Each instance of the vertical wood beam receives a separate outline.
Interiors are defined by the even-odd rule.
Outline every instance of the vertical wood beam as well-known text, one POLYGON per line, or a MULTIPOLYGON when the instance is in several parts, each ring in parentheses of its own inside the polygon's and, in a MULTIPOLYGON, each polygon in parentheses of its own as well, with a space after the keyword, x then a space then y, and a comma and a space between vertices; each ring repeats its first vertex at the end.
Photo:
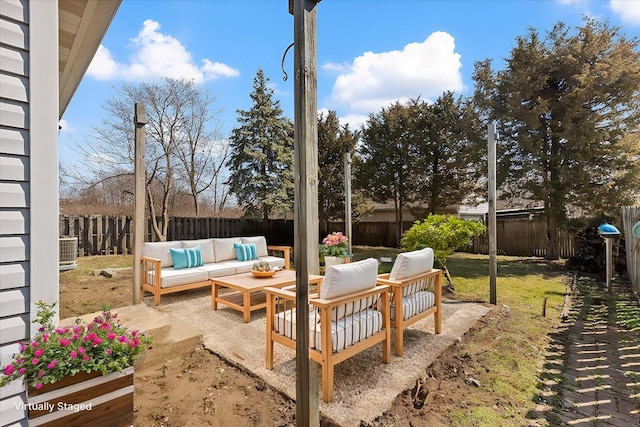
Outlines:
POLYGON ((345 232, 348 239, 348 249, 350 261, 353 256, 352 251, 352 224, 351 217, 352 219, 351 200, 351 165, 352 161, 350 152, 346 152, 344 155, 344 168, 345 202, 345 232))
POLYGON ((296 350, 296 422, 298 426, 319 426, 318 397, 318 371, 317 364, 309 359, 309 331, 308 306, 308 282, 309 274, 319 274, 319 264, 318 196, 317 120, 317 63, 316 40, 316 10, 317 0, 289 0, 289 10, 293 9, 294 21, 294 159, 295 184, 294 211, 294 258, 296 269, 296 350))
POLYGON ((134 108, 135 114, 134 118, 135 126, 135 168, 134 213, 134 265, 133 304, 139 303, 141 298, 140 292, 141 280, 141 264, 140 259, 145 238, 145 137, 146 111, 143 103, 135 103, 134 108))
POLYGON ((495 123, 489 123, 488 129, 488 230, 489 252, 490 299, 491 304, 497 304, 497 298, 496 294, 497 290, 497 247, 496 240, 497 236, 496 227, 496 154, 497 132, 495 123))

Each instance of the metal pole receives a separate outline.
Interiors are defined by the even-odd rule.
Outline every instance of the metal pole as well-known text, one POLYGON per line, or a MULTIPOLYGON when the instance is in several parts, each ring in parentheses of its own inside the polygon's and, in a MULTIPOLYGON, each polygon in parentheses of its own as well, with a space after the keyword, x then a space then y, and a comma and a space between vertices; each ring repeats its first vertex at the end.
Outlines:
POLYGON ((489 262, 490 294, 490 304, 497 304, 496 290, 497 274, 497 252, 496 213, 496 145, 498 137, 495 123, 490 123, 488 127, 488 219, 489 262))
POLYGON ((613 256, 612 252, 613 244, 613 238, 605 237, 605 244, 606 266, 606 282, 608 293, 612 293, 612 289, 613 261, 613 256))
POLYGON ((309 322, 307 309, 309 292, 308 288, 309 274, 319 274, 319 252, 318 207, 317 100, 316 0, 289 0, 289 12, 293 11, 294 21, 294 166, 295 175, 294 220, 294 255, 296 270, 296 357, 296 426, 319 426, 318 385, 318 364, 309 358, 309 322))
POLYGON ((140 103, 134 103, 135 141, 135 164, 134 168, 135 172, 134 207, 134 271, 133 294, 133 304, 140 303, 141 269, 140 259, 144 242, 145 222, 145 124, 147 123, 145 105, 140 103))
POLYGON ((345 200, 345 225, 346 235, 348 239, 348 246, 349 258, 352 258, 352 224, 351 217, 352 219, 351 206, 351 155, 348 151, 344 156, 344 160, 345 200))

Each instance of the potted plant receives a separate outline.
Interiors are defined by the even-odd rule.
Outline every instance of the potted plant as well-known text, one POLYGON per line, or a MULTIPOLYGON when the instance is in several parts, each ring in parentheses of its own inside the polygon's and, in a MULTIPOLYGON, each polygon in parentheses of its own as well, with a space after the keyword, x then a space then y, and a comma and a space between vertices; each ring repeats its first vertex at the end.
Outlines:
POLYGON ((19 351, 3 369, 0 379, 0 386, 4 386, 14 380, 22 377, 27 388, 28 399, 26 407, 30 421, 41 416, 43 422, 50 420, 71 425, 87 425, 91 423, 115 425, 130 425, 133 420, 133 365, 136 358, 150 348, 151 338, 135 330, 129 330, 118 322, 117 315, 106 310, 87 324, 78 318, 73 326, 55 327, 53 323, 55 302, 50 304, 40 301, 36 318, 33 322, 41 325, 37 334, 28 342, 19 342, 19 351))
POLYGON ((342 232, 332 232, 325 237, 322 241, 322 243, 319 248, 320 255, 324 257, 324 261, 325 267, 329 267, 329 266, 348 262, 349 258, 348 239, 342 232))

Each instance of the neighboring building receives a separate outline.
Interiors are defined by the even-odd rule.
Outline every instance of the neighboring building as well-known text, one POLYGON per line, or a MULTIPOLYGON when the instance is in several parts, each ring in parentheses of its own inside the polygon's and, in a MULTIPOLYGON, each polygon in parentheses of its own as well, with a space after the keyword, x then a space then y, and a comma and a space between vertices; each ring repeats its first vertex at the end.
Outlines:
MULTIPOLYGON (((98 47, 122 0, 0 0, 0 363, 4 366, 17 349, 16 341, 28 339, 36 332, 32 323, 36 313, 36 303, 41 300, 48 302, 59 301, 58 229, 58 123, 98 47)), ((0 426, 26 426, 25 400, 24 386, 20 380, 0 389, 0 426)))

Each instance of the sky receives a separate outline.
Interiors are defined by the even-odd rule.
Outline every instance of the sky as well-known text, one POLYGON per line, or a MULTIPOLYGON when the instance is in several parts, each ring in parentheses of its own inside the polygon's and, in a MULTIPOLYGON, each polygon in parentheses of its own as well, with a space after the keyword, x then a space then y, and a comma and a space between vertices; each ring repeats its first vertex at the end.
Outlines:
MULTIPOLYGON (((395 102, 419 98, 432 102, 445 91, 453 91, 458 96, 470 96, 473 92, 472 75, 475 61, 492 58, 494 69, 502 69, 518 36, 526 36, 531 27, 543 34, 560 21, 574 28, 583 24, 584 17, 591 17, 620 27, 627 38, 640 37, 640 0, 323 0, 317 6, 318 110, 335 110, 343 123, 357 130, 370 115, 395 102)), ((78 148, 107 117, 102 107, 123 83, 150 81, 164 77, 192 79, 216 98, 211 110, 216 111, 223 138, 227 138, 237 123, 237 109, 248 110, 252 104, 249 96, 256 73, 261 67, 285 115, 293 121, 293 49, 289 50, 283 64, 290 79, 283 81, 282 60, 284 52, 293 41, 293 16, 288 13, 288 0, 123 0, 86 74, 61 120, 59 155, 61 165, 70 166, 82 161, 78 148)))

